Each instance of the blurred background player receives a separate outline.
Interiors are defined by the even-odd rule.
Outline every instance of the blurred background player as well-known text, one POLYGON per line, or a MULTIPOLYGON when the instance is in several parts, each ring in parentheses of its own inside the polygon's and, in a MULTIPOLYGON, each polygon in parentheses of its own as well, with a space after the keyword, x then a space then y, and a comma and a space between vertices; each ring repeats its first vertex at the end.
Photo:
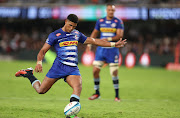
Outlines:
POLYGON ((82 88, 82 79, 79 70, 77 66, 78 62, 77 44, 79 42, 83 44, 93 44, 101 46, 110 47, 123 47, 126 42, 121 40, 118 42, 109 42, 98 39, 87 37, 77 30, 74 29, 76 28, 78 21, 78 17, 74 14, 70 14, 65 21, 65 25, 61 28, 49 34, 48 39, 47 38, 46 42, 39 52, 37 56, 37 64, 35 68, 35 72, 37 72, 41 73, 42 71, 42 61, 46 53, 50 48, 52 45, 55 49, 57 54, 57 56, 51 68, 44 79, 41 85, 40 81, 33 75, 33 69, 31 68, 25 69, 27 70, 22 70, 18 71, 15 75, 17 77, 21 77, 19 76, 25 77, 29 79, 33 87, 36 91, 37 93, 41 94, 45 94, 51 87, 56 81, 62 78, 64 79, 64 81, 68 83, 71 88, 72 86, 73 92, 70 98, 70 102, 75 101, 79 102, 82 88))
MULTIPOLYGON (((95 59, 93 63, 93 68, 94 84, 95 94, 93 94, 90 98, 89 96, 89 100, 93 100, 99 98, 100 96, 100 90, 99 92, 100 86, 99 88, 100 82, 100 77, 99 75, 101 68, 104 64, 104 63, 108 63, 109 64, 110 72, 112 79, 115 91, 115 101, 120 101, 119 92, 119 84, 118 69, 119 49, 114 47, 99 47, 101 46, 97 47, 95 59)), ((98 20, 96 23, 95 27, 90 37, 95 38, 98 36, 98 35, 100 31, 100 39, 106 40, 110 42, 115 42, 119 40, 119 39, 123 37, 124 29, 123 21, 115 17, 114 16, 115 10, 115 6, 112 4, 107 4, 106 13, 107 11, 107 16, 98 20)), ((91 50, 91 45, 88 45, 86 51, 87 49, 87 52, 91 50)))

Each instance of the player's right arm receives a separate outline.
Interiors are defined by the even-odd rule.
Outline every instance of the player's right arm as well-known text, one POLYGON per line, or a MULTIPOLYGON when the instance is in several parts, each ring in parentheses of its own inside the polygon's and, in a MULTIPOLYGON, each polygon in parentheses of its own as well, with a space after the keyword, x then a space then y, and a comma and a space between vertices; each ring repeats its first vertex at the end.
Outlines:
POLYGON ((42 71, 42 60, 43 60, 46 53, 50 48, 52 46, 47 43, 45 43, 39 52, 37 56, 37 63, 35 68, 35 72, 39 73, 37 72, 41 73, 42 71))

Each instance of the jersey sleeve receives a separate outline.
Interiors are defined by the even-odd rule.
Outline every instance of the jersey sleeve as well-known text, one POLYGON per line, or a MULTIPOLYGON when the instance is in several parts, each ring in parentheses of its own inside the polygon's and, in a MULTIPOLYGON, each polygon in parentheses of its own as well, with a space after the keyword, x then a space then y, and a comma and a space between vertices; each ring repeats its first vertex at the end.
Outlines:
POLYGON ((88 38, 83 34, 80 32, 80 33, 79 41, 77 41, 83 44, 86 40, 88 38))
POLYGON ((96 23, 95 28, 96 30, 100 31, 100 26, 99 19, 96 23))
POLYGON ((124 25, 122 20, 118 20, 117 27, 115 28, 124 30, 124 25))
POLYGON ((46 43, 52 46, 53 46, 55 41, 54 40, 52 32, 51 35, 50 33, 47 39, 46 38, 46 43))

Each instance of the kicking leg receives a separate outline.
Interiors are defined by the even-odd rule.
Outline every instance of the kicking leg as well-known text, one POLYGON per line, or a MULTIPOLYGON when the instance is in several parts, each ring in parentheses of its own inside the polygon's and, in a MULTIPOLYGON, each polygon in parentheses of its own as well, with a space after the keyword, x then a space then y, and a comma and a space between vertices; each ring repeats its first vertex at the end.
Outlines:
POLYGON ((40 81, 33 75, 33 69, 31 68, 29 68, 25 70, 21 70, 17 72, 16 72, 15 76, 18 77, 22 77, 22 76, 29 79, 33 87, 36 91, 37 93, 42 94, 46 93, 51 87, 58 79, 54 79, 46 77, 44 79, 41 85, 40 81))
POLYGON ((52 86, 58 79, 49 78, 46 76, 43 81, 41 85, 39 81, 37 81, 33 84, 32 85, 34 89, 35 89, 37 93, 41 94, 45 94, 52 86))

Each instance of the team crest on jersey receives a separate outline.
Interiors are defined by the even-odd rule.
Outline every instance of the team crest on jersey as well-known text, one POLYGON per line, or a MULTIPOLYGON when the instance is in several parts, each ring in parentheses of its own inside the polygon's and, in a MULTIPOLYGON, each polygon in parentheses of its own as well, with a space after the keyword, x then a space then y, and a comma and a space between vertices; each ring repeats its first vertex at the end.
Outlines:
POLYGON ((56 35, 57 37, 61 35, 61 33, 57 33, 56 35))
POLYGON ((59 44, 60 47, 66 46, 69 46, 76 45, 77 47, 78 41, 65 41, 60 43, 59 44))
POLYGON ((116 27, 116 23, 112 23, 111 26, 112 27, 116 27))

